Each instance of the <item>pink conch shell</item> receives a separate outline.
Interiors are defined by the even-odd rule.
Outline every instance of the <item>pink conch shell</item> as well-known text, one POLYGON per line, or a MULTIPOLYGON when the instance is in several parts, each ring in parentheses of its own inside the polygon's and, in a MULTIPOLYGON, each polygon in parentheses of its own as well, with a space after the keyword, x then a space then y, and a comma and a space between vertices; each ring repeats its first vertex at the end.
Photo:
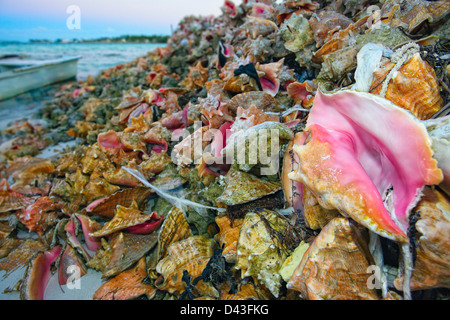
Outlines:
POLYGON ((82 230, 85 243, 87 248, 92 251, 97 251, 101 246, 101 244, 100 239, 90 236, 89 233, 95 232, 101 229, 102 225, 96 221, 92 219, 87 216, 80 214, 75 214, 81 225, 82 230))
POLYGON ((20 295, 21 299, 26 300, 43 300, 46 286, 51 275, 50 269, 51 265, 55 262, 59 255, 61 251, 61 246, 57 246, 46 252, 41 252, 37 253, 30 263, 26 272, 25 277, 21 286, 20 295))
POLYGON ((306 108, 310 108, 314 99, 315 89, 312 85, 310 85, 306 80, 302 83, 298 82, 293 82, 288 85, 286 89, 289 96, 293 99, 296 104, 300 104, 306 108))
POLYGON ((300 158, 299 169, 289 174, 289 178, 301 182, 309 188, 318 199, 321 205, 327 209, 337 209, 373 231, 385 237, 399 241, 407 241, 406 232, 408 225, 408 213, 415 205, 424 185, 438 184, 443 177, 431 150, 431 141, 423 124, 406 111, 394 105, 387 100, 370 94, 347 91, 343 91, 334 94, 326 95, 320 92, 316 95, 313 107, 307 122, 307 131, 311 132, 305 145, 295 145, 294 150, 300 158))
POLYGON ((261 71, 265 73, 264 75, 259 78, 263 91, 267 92, 273 96, 274 96, 278 93, 280 86, 280 75, 284 62, 284 58, 277 62, 260 65, 257 67, 257 71, 261 71))
POLYGON ((228 15, 232 18, 234 18, 237 14, 237 10, 236 6, 233 1, 227 0, 224 1, 224 5, 222 8, 223 12, 228 15))
POLYGON ((87 272, 87 268, 85 267, 76 253, 76 250, 69 245, 67 245, 60 259, 58 270, 58 281, 60 285, 66 285, 68 281, 72 278, 73 273, 79 270, 79 275, 80 277, 84 276, 87 272))
POLYGON ((98 137, 98 143, 100 147, 104 150, 113 149, 118 149, 123 148, 123 145, 118 135, 115 131, 111 130, 110 131, 103 133, 99 134, 98 137))

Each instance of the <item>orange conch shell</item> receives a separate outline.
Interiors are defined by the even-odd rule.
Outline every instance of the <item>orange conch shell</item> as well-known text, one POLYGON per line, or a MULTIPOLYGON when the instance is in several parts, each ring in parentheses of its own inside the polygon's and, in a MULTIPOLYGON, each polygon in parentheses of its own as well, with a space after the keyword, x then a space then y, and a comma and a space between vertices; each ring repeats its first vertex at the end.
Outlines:
POLYGON ((168 247, 173 243, 187 238, 191 236, 192 234, 191 230, 187 221, 185 213, 179 208, 174 205, 167 215, 160 229, 158 240, 158 261, 166 256, 168 247))
POLYGON ((6 179, 3 179, 0 183, 0 213, 21 209, 34 202, 34 199, 23 195, 11 189, 8 184, 6 179))
POLYGON ((35 254, 39 251, 44 251, 48 248, 39 240, 31 239, 27 239, 23 242, 5 258, 0 262, 0 270, 6 271, 6 274, 2 277, 4 278, 8 276, 13 272, 19 268, 24 267, 35 254))
POLYGON ((303 297, 309 300, 318 300, 367 299, 371 300, 379 298, 375 289, 369 289, 368 281, 372 273, 367 271, 369 266, 374 264, 373 260, 364 242, 362 242, 358 231, 350 222, 347 218, 341 217, 332 220, 320 233, 315 239, 303 256, 300 263, 295 270, 288 283, 288 288, 300 291, 303 297))
POLYGON ((105 267, 102 278, 111 277, 125 270, 136 262, 149 252, 157 243, 157 235, 154 231, 147 235, 132 234, 120 232, 114 234, 111 240, 111 249, 108 263, 105 267))
POLYGON ((163 282, 158 284, 156 287, 167 290, 172 293, 184 291, 183 290, 186 284, 182 280, 183 270, 186 270, 193 279, 201 275, 202 272, 216 248, 217 244, 213 239, 200 236, 191 236, 191 237, 175 242, 168 247, 166 257, 160 260, 156 267, 156 271, 162 276, 163 282))
POLYGON ((137 205, 141 205, 153 191, 151 189, 142 187, 135 187, 137 188, 132 188, 120 190, 116 192, 109 196, 98 199, 89 205, 86 209, 86 213, 89 215, 93 215, 93 214, 109 218, 113 218, 115 209, 117 205, 127 207, 131 206, 134 201, 137 205))
POLYGON ((257 291, 254 284, 252 283, 247 283, 245 284, 239 284, 237 292, 232 294, 228 292, 230 291, 228 290, 222 290, 219 299, 222 300, 263 300, 262 296, 257 291))
POLYGON ((61 213, 61 205, 55 204, 49 197, 45 196, 37 199, 36 201, 17 213, 17 216, 20 222, 24 224, 30 231, 36 231, 39 235, 43 236, 45 231, 50 227, 54 225, 58 222, 58 217, 61 213))
POLYGON ((203 87, 208 80, 209 75, 208 70, 208 68, 204 68, 201 63, 199 60, 195 66, 189 66, 189 71, 183 83, 186 89, 191 90, 195 90, 203 87))
POLYGON ((330 221, 334 218, 340 216, 339 210, 333 209, 326 209, 320 206, 319 202, 312 192, 307 188, 303 188, 303 213, 306 225, 311 229, 315 230, 324 228, 323 227, 330 221))
POLYGON ((130 207, 125 207, 118 204, 113 219, 106 223, 101 229, 90 234, 91 236, 96 237, 102 237, 126 228, 144 223, 152 218, 152 214, 143 214, 134 200, 130 207))
MULTIPOLYGON (((443 100, 440 94, 440 87, 434 71, 427 62, 422 59, 419 53, 415 53, 410 60, 397 71, 388 85, 385 98, 391 101, 401 107, 412 112, 416 117, 422 120, 428 119, 443 107, 443 100)), ((369 92, 377 94, 382 90, 382 83, 385 78, 385 74, 394 67, 394 63, 387 63, 375 72, 373 81, 369 92)))
MULTIPOLYGON (((450 249, 450 202, 443 193, 427 187, 422 198, 413 210, 418 213, 419 218, 415 225, 417 246, 416 250, 417 254, 410 282, 410 286, 411 290, 422 290, 443 287, 450 287, 450 259, 448 253, 450 249)), ((394 281, 395 287, 401 290, 403 279, 402 275, 394 281)))
POLYGON ((235 118, 237 111, 238 107, 245 109, 250 108, 253 104, 258 109, 265 112, 274 112, 279 108, 279 104, 275 98, 267 92, 263 91, 254 91, 250 92, 242 93, 236 95, 228 102, 227 106, 231 116, 235 118))
POLYGON ((240 230, 244 219, 237 219, 231 220, 227 215, 223 215, 225 216, 218 217, 217 216, 215 220, 219 228, 219 232, 215 237, 218 242, 220 246, 223 246, 222 256, 225 258, 228 263, 236 263, 236 248, 240 230))
POLYGON ((145 258, 141 258, 134 268, 124 271, 105 283, 94 293, 93 298, 95 300, 121 300, 137 298, 142 295, 146 295, 148 299, 152 299, 156 292, 156 288, 149 284, 143 283, 143 281, 147 276, 145 258))

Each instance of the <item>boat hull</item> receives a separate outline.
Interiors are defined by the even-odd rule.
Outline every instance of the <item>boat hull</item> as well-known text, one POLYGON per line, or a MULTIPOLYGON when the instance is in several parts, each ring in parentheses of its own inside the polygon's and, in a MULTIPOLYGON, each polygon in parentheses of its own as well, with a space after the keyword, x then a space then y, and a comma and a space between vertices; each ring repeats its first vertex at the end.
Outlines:
POLYGON ((77 64, 79 57, 55 61, 27 67, 0 73, 0 101, 13 97, 19 94, 55 83, 73 78, 75 78, 77 73, 77 64))

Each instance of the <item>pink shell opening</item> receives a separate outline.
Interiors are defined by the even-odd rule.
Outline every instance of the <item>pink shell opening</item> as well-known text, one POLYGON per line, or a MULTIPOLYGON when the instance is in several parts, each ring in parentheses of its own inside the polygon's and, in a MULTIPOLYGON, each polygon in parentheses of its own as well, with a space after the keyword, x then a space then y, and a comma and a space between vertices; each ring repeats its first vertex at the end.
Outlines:
MULTIPOLYGON (((335 204, 342 205, 341 210, 348 204, 343 204, 350 191, 352 196, 359 197, 365 204, 366 213, 357 217, 352 210, 347 210, 347 214, 370 229, 387 237, 396 238, 406 238, 405 232, 408 226, 408 214, 420 197, 420 192, 425 185, 438 184, 442 179, 442 171, 438 168, 431 149, 431 141, 424 125, 408 112, 387 100, 371 94, 348 91, 342 91, 328 96, 319 91, 315 98, 313 107, 307 122, 307 127, 311 134, 311 139, 304 148, 310 144, 310 151, 322 152, 330 150, 322 155, 319 175, 335 182, 342 191, 330 190, 322 191, 322 196, 329 197, 331 193, 335 204), (385 200, 388 193, 391 201, 385 200), (325 143, 327 147, 321 147, 325 143)), ((300 159, 301 166, 303 166, 304 159, 300 159)))

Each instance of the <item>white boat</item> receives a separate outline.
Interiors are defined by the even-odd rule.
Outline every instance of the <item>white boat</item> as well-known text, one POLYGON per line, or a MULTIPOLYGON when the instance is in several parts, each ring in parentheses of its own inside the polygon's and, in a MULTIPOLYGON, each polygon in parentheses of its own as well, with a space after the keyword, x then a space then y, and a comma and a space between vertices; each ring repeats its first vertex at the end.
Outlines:
POLYGON ((31 60, 21 59, 15 55, 11 57, 0 58, 0 101, 31 90, 76 77, 77 71, 77 62, 82 57, 73 57, 61 59, 49 60, 31 60))

